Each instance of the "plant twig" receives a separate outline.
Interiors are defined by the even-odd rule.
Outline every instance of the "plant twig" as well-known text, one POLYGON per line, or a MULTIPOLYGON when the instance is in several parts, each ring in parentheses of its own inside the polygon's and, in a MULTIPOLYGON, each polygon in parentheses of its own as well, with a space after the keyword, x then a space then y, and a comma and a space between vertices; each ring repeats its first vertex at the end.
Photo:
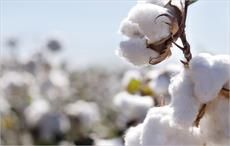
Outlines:
POLYGON ((203 106, 202 104, 199 110, 198 115, 196 117, 195 121, 193 123, 194 126, 198 127, 200 122, 201 118, 204 116, 207 104, 203 104, 203 106))

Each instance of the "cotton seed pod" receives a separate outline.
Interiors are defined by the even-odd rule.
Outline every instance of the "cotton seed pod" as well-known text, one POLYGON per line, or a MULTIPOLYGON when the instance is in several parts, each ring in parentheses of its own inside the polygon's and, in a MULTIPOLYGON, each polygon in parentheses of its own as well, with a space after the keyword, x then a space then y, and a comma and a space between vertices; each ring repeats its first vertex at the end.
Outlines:
MULTIPOLYGON (((148 0, 144 1, 138 1, 138 4, 131 9, 127 17, 121 23, 120 28, 120 32, 131 39, 136 38, 145 39, 147 49, 152 50, 153 56, 152 54, 146 55, 148 61, 144 61, 137 64, 135 60, 136 58, 138 61, 138 53, 134 59, 127 58, 127 60, 136 65, 155 64, 159 63, 164 60, 171 55, 170 47, 177 39, 183 35, 184 41, 182 40, 184 47, 188 47, 184 51, 182 47, 179 47, 183 50, 184 54, 187 54, 186 58, 188 61, 191 57, 188 43, 184 35, 185 22, 186 18, 187 10, 187 6, 196 0, 148 0), (186 42, 186 46, 184 45, 186 42), (155 55, 158 54, 158 56, 155 55)), ((127 55, 122 57, 131 56, 126 53, 121 53, 119 54, 125 54, 127 55)), ((149 51, 144 50, 142 46, 143 51, 147 52, 149 51)), ((121 52, 125 49, 121 49, 120 48, 121 52)), ((129 51, 132 52, 132 49, 129 51)))

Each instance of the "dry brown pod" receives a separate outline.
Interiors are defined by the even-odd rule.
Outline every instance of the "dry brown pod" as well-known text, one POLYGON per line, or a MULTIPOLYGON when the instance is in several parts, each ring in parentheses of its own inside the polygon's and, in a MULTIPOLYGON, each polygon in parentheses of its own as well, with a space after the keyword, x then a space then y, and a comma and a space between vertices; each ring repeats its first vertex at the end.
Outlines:
POLYGON ((149 44, 146 42, 149 49, 151 49, 159 53, 159 57, 155 58, 150 58, 149 60, 149 64, 153 64, 151 65, 157 64, 164 60, 171 55, 171 51, 170 49, 172 45, 173 44, 174 44, 180 49, 183 51, 186 61, 185 63, 190 61, 192 57, 190 49, 190 46, 186 38, 185 30, 185 26, 188 8, 189 5, 197 1, 198 0, 169 0, 167 4, 163 7, 168 8, 169 14, 163 14, 158 16, 155 21, 160 17, 167 17, 169 18, 171 22, 170 24, 165 22, 165 23, 169 25, 171 30, 170 29, 171 35, 153 44, 149 44), (175 43, 176 42, 178 38, 180 38, 183 45, 183 47, 182 47, 175 43))

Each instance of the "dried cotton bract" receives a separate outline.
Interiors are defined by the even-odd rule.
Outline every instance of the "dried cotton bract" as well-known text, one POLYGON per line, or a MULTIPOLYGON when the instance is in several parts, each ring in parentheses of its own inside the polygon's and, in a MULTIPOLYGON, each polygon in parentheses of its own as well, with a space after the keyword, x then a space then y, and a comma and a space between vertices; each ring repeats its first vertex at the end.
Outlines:
POLYGON ((148 0, 144 1, 138 1, 137 5, 132 8, 129 13, 127 17, 121 23, 120 28, 120 32, 124 35, 128 37, 129 39, 120 43, 120 48, 117 54, 123 58, 135 65, 157 64, 162 61, 166 58, 171 55, 170 47, 172 46, 172 43, 176 41, 179 37, 183 37, 184 40, 182 40, 185 49, 180 47, 183 51, 186 57, 187 61, 191 58, 190 54, 191 55, 184 31, 185 25, 184 26, 187 10, 187 6, 193 2, 185 0, 148 0))

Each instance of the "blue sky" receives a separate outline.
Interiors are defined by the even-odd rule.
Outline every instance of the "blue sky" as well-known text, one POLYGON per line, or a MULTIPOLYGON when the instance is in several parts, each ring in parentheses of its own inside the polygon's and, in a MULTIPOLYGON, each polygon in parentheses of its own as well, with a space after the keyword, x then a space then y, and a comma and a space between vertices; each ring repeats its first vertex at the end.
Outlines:
MULTIPOLYGON (((32 49, 37 48, 41 45, 43 38, 51 34, 56 33, 64 39, 66 43, 66 47, 65 54, 70 60, 81 63, 122 63, 114 54, 114 50, 119 46, 119 41, 124 38, 117 33, 120 21, 127 15, 129 10, 137 2, 134 0, 0 0, 0 25, 1 41, 10 36, 16 36, 21 38, 21 47, 22 53, 29 53, 32 49)), ((229 46, 230 34, 230 0, 200 0, 190 7, 187 24, 187 30, 188 38, 191 44, 194 54, 206 51, 219 54, 224 53, 229 53, 230 45, 229 46)))

